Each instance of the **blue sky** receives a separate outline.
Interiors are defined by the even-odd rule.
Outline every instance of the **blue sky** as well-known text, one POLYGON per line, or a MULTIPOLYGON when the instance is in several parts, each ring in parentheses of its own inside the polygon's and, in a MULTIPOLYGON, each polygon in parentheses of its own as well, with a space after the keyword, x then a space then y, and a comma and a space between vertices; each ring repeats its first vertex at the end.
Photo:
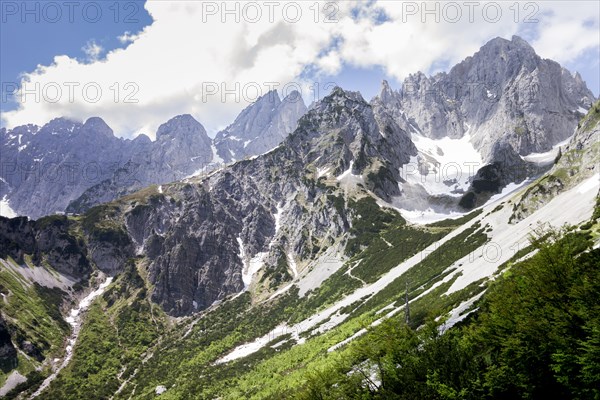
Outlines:
POLYGON ((102 54, 119 47, 126 47, 118 38, 126 32, 137 33, 145 26, 152 23, 152 19, 144 7, 145 1, 136 0, 118 3, 111 1, 77 1, 77 6, 64 5, 61 1, 53 3, 60 5, 59 15, 56 8, 45 6, 42 2, 34 1, 25 2, 7 1, 0 2, 0 71, 2 83, 2 101, 0 105, 2 111, 15 109, 17 105, 12 98, 4 95, 8 82, 19 82, 20 73, 34 71, 38 65, 50 65, 56 55, 66 55, 86 61, 88 56, 83 49, 88 43, 95 43, 103 48, 102 54), (101 10, 100 15, 96 14, 97 9, 101 10), (26 8, 22 8, 23 3, 26 8))
MULTIPOLYGON (((208 82, 223 91, 238 84, 277 82, 280 89, 287 81, 304 85, 305 102, 309 104, 315 96, 308 87, 320 84, 319 98, 324 94, 330 81, 346 89, 359 90, 368 101, 379 91, 381 80, 386 78, 395 89, 407 74, 421 70, 429 74, 445 70, 471 54, 492 37, 519 34, 531 43, 541 56, 554 59, 572 71, 579 71, 596 97, 600 87, 599 6, 593 2, 544 2, 535 13, 536 23, 523 23, 529 2, 520 2, 519 22, 507 7, 502 19, 493 23, 479 15, 472 21, 422 23, 418 12, 411 19, 401 13, 401 2, 369 1, 359 3, 341 2, 334 11, 324 2, 320 18, 308 10, 312 2, 304 3, 303 19, 293 23, 277 14, 274 21, 235 22, 220 11, 210 15, 201 1, 75 1, 72 16, 67 2, 8 1, 1 1, 0 64, 2 125, 13 126, 29 122, 42 124, 55 117, 62 116, 83 120, 91 116, 102 116, 121 137, 145 133, 152 137, 158 125, 177 114, 190 113, 212 133, 228 124, 252 98, 224 102, 220 96, 205 97, 208 82), (63 95, 58 102, 17 102, 4 92, 23 77, 34 83, 74 81, 81 83, 93 82, 105 90, 99 102, 82 101, 66 102, 63 95), (324 24, 325 17, 335 11, 335 24, 324 24), (132 104, 126 101, 128 95, 136 101, 132 104)), ((218 8, 222 2, 212 2, 218 8)))

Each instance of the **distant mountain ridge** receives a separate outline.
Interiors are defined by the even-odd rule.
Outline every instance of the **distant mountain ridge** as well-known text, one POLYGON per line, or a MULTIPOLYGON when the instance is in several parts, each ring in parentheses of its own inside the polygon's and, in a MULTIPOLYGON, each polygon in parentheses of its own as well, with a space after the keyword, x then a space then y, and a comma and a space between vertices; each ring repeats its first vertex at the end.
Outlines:
POLYGON ((80 212, 94 205, 110 201, 149 185, 167 183, 213 169, 229 162, 264 153, 277 145, 295 128, 298 118, 307 111, 299 92, 293 92, 282 101, 275 90, 262 96, 242 111, 236 122, 241 127, 234 132, 240 135, 248 146, 236 147, 231 143, 233 136, 224 139, 222 134, 212 141, 201 124, 188 114, 176 116, 158 128, 155 142, 142 134, 132 140, 115 137, 112 131, 101 118, 94 117, 81 124, 65 118, 57 118, 42 127, 27 125, 8 130, 3 127, 0 131, 0 146, 2 157, 2 169, 0 173, 0 199, 4 199, 3 206, 9 205, 17 214, 37 218, 57 212, 80 212), (244 125, 253 128, 245 130, 244 125))

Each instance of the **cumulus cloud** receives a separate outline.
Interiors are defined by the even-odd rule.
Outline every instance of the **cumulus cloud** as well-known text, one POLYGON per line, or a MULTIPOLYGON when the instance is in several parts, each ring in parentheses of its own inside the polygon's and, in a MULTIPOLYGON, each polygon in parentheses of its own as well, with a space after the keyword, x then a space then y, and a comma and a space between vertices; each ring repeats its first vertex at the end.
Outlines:
POLYGON ((564 2, 549 2, 543 9, 544 16, 539 19, 537 37, 532 43, 538 54, 543 57, 552 59, 561 63, 573 62, 587 51, 594 50, 597 57, 600 46, 599 4, 595 2, 583 2, 575 7, 571 4, 564 2))
POLYGON ((93 40, 89 40, 83 48, 82 46, 82 51, 86 54, 87 58, 87 60, 91 62, 95 62, 97 61, 104 50, 104 48, 98 44, 93 40))
MULTIPOLYGON (((212 133, 231 122, 243 107, 270 88, 293 90, 302 87, 306 102, 314 101, 309 82, 322 74, 332 76, 348 65, 364 68, 383 67, 387 74, 400 80, 418 69, 430 73, 433 65, 452 64, 471 54, 489 39, 498 36, 509 37, 523 29, 522 16, 516 22, 508 3, 502 3, 501 17, 495 21, 495 6, 486 7, 484 2, 471 12, 458 1, 460 18, 441 2, 437 11, 429 3, 429 15, 422 8, 423 2, 410 3, 418 9, 405 7, 408 2, 376 1, 320 3, 317 10, 312 2, 292 2, 269 6, 264 2, 201 2, 149 0, 145 6, 154 22, 138 34, 125 33, 118 39, 129 47, 110 51, 100 61, 101 48, 92 41, 86 45, 89 62, 82 62, 66 56, 56 56, 52 65, 44 66, 24 75, 22 85, 28 95, 18 94, 19 108, 3 115, 5 125, 14 126, 33 122, 41 125, 57 115, 82 120, 95 115, 103 117, 117 134, 129 136, 143 132, 152 137, 158 125, 177 114, 190 113, 212 133), (37 88, 40 92, 37 100, 32 93, 37 88), (63 91, 61 96, 56 95, 57 87, 63 91)), ((546 57, 574 57, 597 44, 597 13, 589 13, 589 3, 583 2, 584 14, 576 15, 577 6, 569 5, 565 13, 554 5, 538 10, 539 20, 535 44, 546 57), (553 27, 570 31, 558 39, 553 27), (595 36, 596 39, 582 39, 581 35, 595 36), (559 50, 553 51, 551 43, 556 43, 559 50)))
POLYGON ((138 38, 138 35, 134 34, 128 31, 126 31, 121 35, 117 37, 120 43, 125 44, 130 43, 134 41, 138 38))

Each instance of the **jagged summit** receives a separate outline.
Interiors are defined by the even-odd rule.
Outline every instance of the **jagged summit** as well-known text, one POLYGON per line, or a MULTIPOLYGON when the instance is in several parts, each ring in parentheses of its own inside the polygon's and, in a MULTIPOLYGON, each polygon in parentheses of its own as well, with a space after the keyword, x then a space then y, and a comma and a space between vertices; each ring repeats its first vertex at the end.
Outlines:
POLYGON ((85 121, 82 127, 85 131, 92 132, 95 134, 103 135, 110 138, 114 137, 114 132, 102 118, 98 117, 91 117, 85 121))
POLYGON ((67 133, 71 133, 76 130, 80 129, 82 125, 81 123, 72 119, 64 117, 59 117, 51 120, 40 128, 40 133, 45 133, 54 135, 58 134, 67 133))
POLYGON ((298 119, 306 113, 307 109, 300 93, 295 91, 290 92, 282 101, 276 90, 272 90, 262 96, 243 110, 231 125, 217 134, 214 141, 219 157, 226 162, 242 159, 246 157, 263 153, 275 147, 283 141, 288 134, 296 128, 298 119))
POLYGON ((164 136, 171 136, 183 134, 184 135, 197 134, 202 135, 206 135, 205 129, 200 122, 199 122, 189 114, 182 114, 174 117, 165 123, 159 126, 156 135, 157 140, 164 136))

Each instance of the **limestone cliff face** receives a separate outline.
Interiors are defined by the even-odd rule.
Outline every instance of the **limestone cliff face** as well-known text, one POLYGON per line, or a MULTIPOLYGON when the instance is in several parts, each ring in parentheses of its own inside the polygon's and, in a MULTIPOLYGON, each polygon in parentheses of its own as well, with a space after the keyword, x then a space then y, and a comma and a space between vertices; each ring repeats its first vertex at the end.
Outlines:
MULTIPOLYGON (((118 274, 129 257, 144 256, 149 281, 153 288, 152 299, 173 316, 186 315, 205 308, 229 295, 254 287, 257 277, 277 267, 281 258, 292 259, 301 266, 317 257, 334 244, 348 240, 354 216, 343 204, 352 199, 372 195, 387 196, 397 192, 398 169, 416 151, 407 133, 399 127, 385 110, 371 107, 358 93, 336 89, 299 120, 298 128, 282 144, 266 154, 219 169, 208 175, 164 185, 160 190, 155 185, 110 203, 94 207, 76 219, 64 217, 47 217, 62 221, 51 237, 60 237, 71 232, 80 232, 86 245, 77 252, 87 263, 111 275, 118 274)), ((12 219, 4 223, 20 225, 14 228, 21 236, 15 239, 8 230, 1 236, 20 244, 20 249, 29 250, 44 243, 44 235, 36 230, 40 222, 28 222, 23 219, 12 219)), ((285 263, 289 271, 280 271, 282 279, 290 279, 295 272, 285 263)), ((55 241, 46 245, 46 254, 62 247, 55 241)))
MULTIPOLYGON (((580 118, 587 112, 595 98, 578 74, 573 75, 554 61, 540 58, 528 43, 515 35, 511 40, 496 38, 487 43, 476 53, 455 66, 447 73, 441 73, 428 77, 419 72, 406 78, 400 91, 393 92, 385 82, 380 93, 372 102, 386 108, 406 131, 436 140, 444 138, 459 139, 467 135, 476 150, 481 154, 482 164, 476 176, 472 176, 472 184, 459 201, 461 208, 470 208, 482 204, 509 183, 540 175, 549 166, 539 166, 523 160, 522 156, 550 151, 555 145, 569 138, 573 133, 580 118)), ((430 197, 427 202, 438 201, 430 197)))
POLYGON ((336 204, 336 198, 347 199, 337 177, 347 171, 347 175, 360 176, 365 186, 384 192, 387 176, 377 172, 389 168, 391 182, 395 179, 391 171, 408 159, 389 149, 402 143, 411 151, 411 143, 406 134, 386 115, 377 115, 357 93, 346 92, 338 88, 301 119, 297 130, 275 149, 255 159, 239 162, 213 173, 208 177, 166 186, 149 204, 135 206, 124 212, 125 225, 137 248, 137 252, 148 257, 149 278, 154 287, 153 299, 172 315, 184 315, 206 307, 230 294, 240 292, 248 283, 247 273, 249 265, 260 265, 262 274, 275 266, 280 257, 291 257, 300 264, 316 257, 333 243, 346 237, 351 225, 351 216, 336 204))
POLYGON ((554 61, 540 58, 528 43, 515 35, 510 41, 500 38, 492 39, 476 53, 455 66, 448 72, 429 77, 419 73, 410 76, 404 81, 401 93, 400 106, 409 120, 414 122, 419 131, 427 137, 436 138, 446 137, 459 138, 467 132, 472 136, 475 147, 480 150, 485 161, 493 162, 495 143, 506 142, 520 155, 550 150, 553 145, 571 136, 579 120, 595 99, 578 74, 573 75, 554 61))
POLYGON ((10 257, 20 264, 25 264, 25 255, 31 256, 31 261, 36 265, 46 263, 56 271, 77 280, 87 278, 92 271, 85 242, 81 238, 76 236, 71 229, 75 224, 64 216, 52 216, 35 221, 31 221, 24 217, 9 219, 0 216, 0 258, 4 259, 10 257))
MULTIPOLYGON (((573 75, 556 62, 540 58, 528 43, 516 36, 509 40, 498 38, 491 40, 472 56, 467 58, 447 72, 428 77, 420 72, 407 76, 400 91, 393 91, 385 81, 380 92, 370 105, 377 120, 388 127, 387 148, 374 151, 370 146, 378 147, 376 134, 365 126, 356 126, 358 138, 347 150, 339 167, 348 168, 353 153, 364 147, 366 159, 379 151, 388 153, 385 158, 389 164, 378 166, 357 158, 353 170, 369 165, 371 178, 378 174, 377 188, 373 182, 370 187, 386 201, 401 194, 396 183, 401 182, 396 169, 416 154, 410 134, 418 134, 433 139, 468 137, 481 156, 485 169, 478 176, 479 181, 493 168, 497 176, 518 168, 529 171, 532 165, 522 165, 518 157, 507 157, 509 153, 520 156, 547 151, 572 135, 579 120, 595 99, 578 74, 573 75), (361 139, 363 135, 371 135, 368 143, 361 139)), ((80 213, 95 205, 110 201, 152 184, 162 184, 214 169, 219 165, 263 154, 277 146, 294 130, 307 109, 298 92, 292 92, 282 101, 275 90, 266 94, 242 111, 235 121, 211 141, 201 124, 188 115, 177 116, 161 126, 153 142, 143 135, 132 141, 116 138, 109 127, 99 118, 91 118, 83 124, 57 118, 41 128, 30 125, 0 131, 3 165, 0 175, 0 198, 6 198, 17 213, 35 218, 60 211, 80 213)), ((479 197, 475 202, 462 200, 462 204, 482 204, 490 194, 479 193, 473 186, 469 195, 479 197)), ((509 176, 498 176, 496 188, 514 180, 509 176)))
POLYGON ((299 92, 294 91, 281 100, 277 92, 273 90, 262 96, 255 102, 243 110, 231 125, 216 135, 215 144, 219 158, 228 163, 235 160, 241 160, 247 157, 263 154, 277 146, 296 128, 298 120, 306 113, 307 109, 299 92))
POLYGON ((0 129, 0 148, 2 155, 2 167, 0 171, 0 196, 9 199, 12 208, 19 214, 37 218, 59 211, 64 211, 69 202, 83 192, 86 188, 111 176, 113 166, 125 163, 129 154, 140 150, 139 141, 134 141, 119 139, 114 136, 112 130, 99 118, 90 118, 83 124, 58 117, 42 127, 27 125, 10 130, 0 129))
POLYGON ((203 126, 190 115, 181 115, 173 118, 159 127, 156 134, 156 141, 144 143, 140 150, 131 154, 128 160, 121 168, 117 169, 111 177, 89 188, 67 206, 67 211, 79 213, 86 210, 95 205, 108 202, 152 184, 161 184, 181 179, 209 166, 214 157, 211 147, 212 143, 203 126))

